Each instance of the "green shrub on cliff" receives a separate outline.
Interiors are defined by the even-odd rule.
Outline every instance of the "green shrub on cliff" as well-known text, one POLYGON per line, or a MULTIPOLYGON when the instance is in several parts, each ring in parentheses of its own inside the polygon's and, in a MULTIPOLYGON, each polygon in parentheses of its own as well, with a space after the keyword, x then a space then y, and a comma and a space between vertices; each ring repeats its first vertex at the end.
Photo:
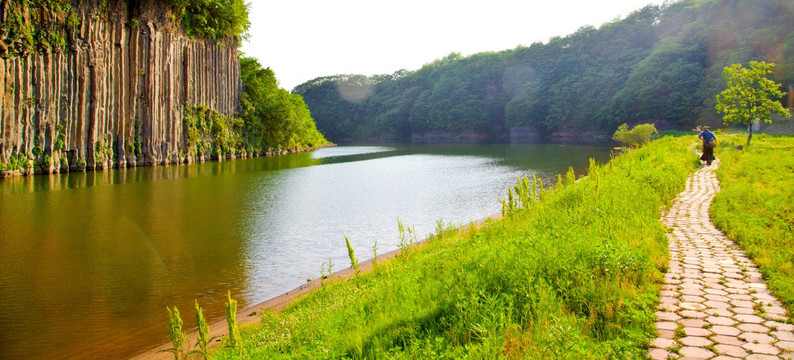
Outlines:
POLYGON ((308 109, 300 96, 292 94, 279 87, 274 74, 270 69, 263 69, 256 59, 241 57, 240 61, 241 67, 241 76, 245 89, 240 100, 240 112, 234 117, 225 116, 202 105, 185 107, 183 111, 183 125, 187 140, 188 154, 192 156, 199 155, 209 155, 216 156, 246 152, 260 152, 319 146, 328 143, 316 127, 308 109))
POLYGON ((33 53, 59 51, 65 48, 67 43, 64 31, 67 25, 66 20, 72 12, 72 3, 68 0, 24 0, 0 2, 0 14, 3 14, 0 23, 0 57, 11 57, 33 53), (49 13, 56 16, 44 16, 44 13, 49 13))
POLYGON ((291 94, 286 90, 279 88, 275 75, 271 69, 262 67, 255 58, 240 57, 241 77, 245 90, 240 99, 240 113, 248 138, 248 142, 251 147, 258 151, 269 149, 275 150, 316 146, 328 143, 318 130, 305 103, 300 95, 291 94))
MULTIPOLYGON (((67 33, 76 30, 80 23, 84 8, 77 6, 80 2, 76 0, 16 0, 14 1, 0 1, 0 53, 0 57, 9 57, 22 56, 32 53, 59 52, 68 46, 67 33)), ((183 24, 186 32, 190 37, 205 38, 217 41, 230 37, 245 37, 249 27, 248 8, 243 0, 166 0, 166 3, 172 6, 174 14, 173 19, 183 24)), ((140 13, 140 1, 128 0, 126 4, 130 24, 137 24, 138 20, 135 16, 140 13)), ((111 3, 107 0, 101 0, 93 5, 102 13, 108 13, 111 3)))
POLYGON ((248 8, 243 0, 167 0, 173 7, 175 12, 183 24, 188 35, 192 37, 198 37, 217 40, 231 36, 244 37, 250 24, 248 17, 248 8))
POLYGON ((188 155, 192 156, 199 155, 210 155, 214 157, 240 153, 245 149, 244 134, 241 119, 224 115, 203 105, 197 106, 186 106, 183 110, 183 123, 188 145, 188 155))

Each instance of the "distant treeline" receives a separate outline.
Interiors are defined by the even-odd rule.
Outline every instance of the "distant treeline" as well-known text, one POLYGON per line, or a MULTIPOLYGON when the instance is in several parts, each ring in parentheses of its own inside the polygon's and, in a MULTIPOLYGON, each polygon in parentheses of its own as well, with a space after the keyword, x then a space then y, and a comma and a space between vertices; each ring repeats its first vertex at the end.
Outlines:
POLYGON ((400 70, 388 76, 338 75, 318 78, 297 86, 292 92, 302 95, 310 109, 320 131, 332 140, 379 137, 405 139, 432 131, 443 131, 453 135, 468 129, 489 137, 506 136, 512 127, 522 126, 541 136, 568 133, 610 133, 623 123, 655 122, 659 128, 688 128, 697 122, 711 124, 721 123, 714 110, 715 97, 723 88, 722 69, 730 64, 761 60, 777 64, 773 79, 788 88, 794 81, 794 7, 790 0, 683 0, 659 6, 649 5, 622 19, 603 24, 600 28, 584 26, 571 35, 499 52, 481 53, 465 57, 455 53, 426 65, 417 71, 400 70))

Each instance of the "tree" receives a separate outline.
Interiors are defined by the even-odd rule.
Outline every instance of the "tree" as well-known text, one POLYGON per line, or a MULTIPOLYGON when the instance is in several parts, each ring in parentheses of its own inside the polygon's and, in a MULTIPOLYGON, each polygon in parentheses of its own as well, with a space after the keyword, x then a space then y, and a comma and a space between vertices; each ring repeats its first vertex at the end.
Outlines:
POLYGON ((737 123, 748 126, 747 146, 749 146, 752 135, 752 124, 757 121, 772 122, 770 117, 772 113, 787 117, 791 116, 790 112, 782 106, 780 102, 772 100, 782 97, 786 93, 780 90, 781 85, 765 77, 772 73, 773 63, 750 61, 749 68, 745 68, 740 64, 734 64, 729 67, 724 67, 723 76, 727 81, 727 88, 716 96, 717 102, 715 108, 718 113, 724 113, 724 124, 737 123))
POLYGON ((612 139, 620 142, 632 148, 638 148, 648 143, 655 134, 659 134, 654 124, 641 124, 634 126, 630 131, 626 123, 620 125, 614 134, 612 139))

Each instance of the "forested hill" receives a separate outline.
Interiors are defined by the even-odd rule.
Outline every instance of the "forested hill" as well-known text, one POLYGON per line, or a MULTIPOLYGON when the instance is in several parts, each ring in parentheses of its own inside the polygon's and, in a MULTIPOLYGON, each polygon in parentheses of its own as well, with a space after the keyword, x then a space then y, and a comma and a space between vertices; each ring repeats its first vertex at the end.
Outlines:
POLYGON ((604 24, 599 27, 585 26, 565 37, 555 37, 546 42, 499 52, 481 53, 465 57, 455 53, 426 65, 417 71, 400 70, 389 76, 338 75, 318 78, 297 86, 292 92, 302 95, 311 111, 319 130, 332 140, 354 139, 421 139, 430 134, 499 137, 511 134, 551 136, 609 134, 622 123, 656 122, 657 127, 688 128, 696 123, 716 124, 720 122, 714 110, 715 96, 723 88, 722 69, 729 64, 761 60, 777 63, 773 79, 790 89, 794 79, 794 3, 788 0, 684 0, 660 6, 649 5, 622 19, 604 24))

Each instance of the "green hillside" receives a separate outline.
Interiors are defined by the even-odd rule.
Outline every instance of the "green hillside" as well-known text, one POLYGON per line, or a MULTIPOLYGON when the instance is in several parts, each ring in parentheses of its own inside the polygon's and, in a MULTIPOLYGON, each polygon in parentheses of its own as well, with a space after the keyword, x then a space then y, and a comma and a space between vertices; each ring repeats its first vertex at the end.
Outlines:
POLYGON ((787 87, 794 84, 794 6, 787 0, 684 0, 659 6, 649 5, 621 19, 597 27, 585 26, 567 36, 499 52, 481 53, 465 57, 455 53, 426 65, 417 71, 400 70, 388 76, 338 75, 318 78, 297 86, 292 92, 302 95, 310 109, 320 131, 330 139, 361 138, 409 139, 412 135, 441 131, 455 135, 467 129, 489 137, 507 136, 511 128, 519 126, 539 136, 569 134, 609 134, 622 123, 655 122, 659 128, 688 128, 697 123, 721 124, 714 111, 714 97, 725 85, 720 73, 726 65, 761 60, 778 64, 773 79, 787 87))

